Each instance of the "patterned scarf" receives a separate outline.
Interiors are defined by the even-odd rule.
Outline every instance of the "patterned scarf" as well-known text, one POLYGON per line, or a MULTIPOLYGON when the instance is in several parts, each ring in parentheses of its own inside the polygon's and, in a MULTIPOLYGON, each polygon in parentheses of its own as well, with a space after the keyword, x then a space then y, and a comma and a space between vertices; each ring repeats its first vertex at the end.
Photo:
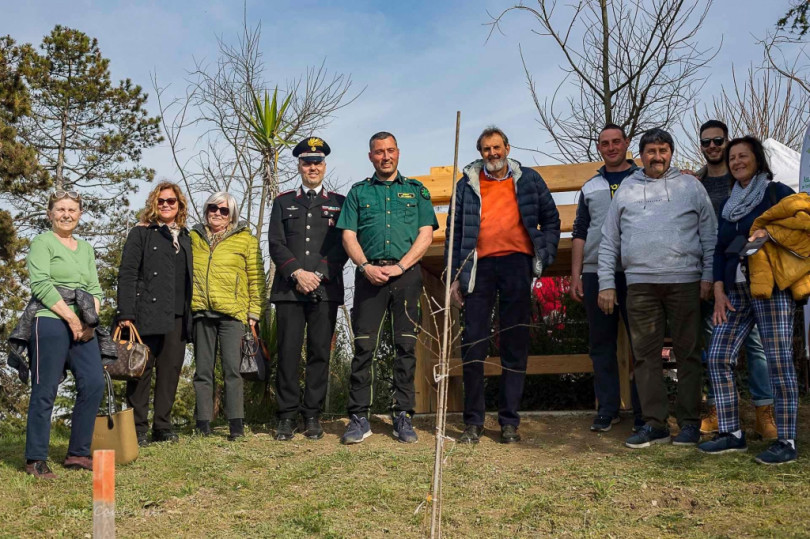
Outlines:
POLYGON ((229 224, 226 228, 218 232, 214 233, 208 225, 205 225, 205 228, 210 246, 212 252, 220 241, 221 242, 225 235, 232 230, 232 225, 229 224))
POLYGON ((761 172, 754 176, 746 188, 741 187, 737 181, 734 182, 731 194, 722 211, 722 217, 729 222, 737 222, 750 213, 752 209, 758 205, 763 199, 768 186, 770 182, 766 174, 761 172))
POLYGON ((178 240, 181 229, 177 223, 173 222, 167 226, 172 236, 172 242, 176 253, 179 253, 180 247, 179 240, 178 240))

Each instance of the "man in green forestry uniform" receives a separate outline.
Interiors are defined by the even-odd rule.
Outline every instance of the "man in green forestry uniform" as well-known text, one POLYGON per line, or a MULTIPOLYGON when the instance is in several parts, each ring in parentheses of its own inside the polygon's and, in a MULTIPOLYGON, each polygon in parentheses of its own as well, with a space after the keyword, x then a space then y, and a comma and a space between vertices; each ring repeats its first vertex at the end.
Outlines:
POLYGON ((382 324, 388 311, 392 317, 396 355, 393 368, 394 412, 394 435, 400 442, 411 443, 418 441, 411 422, 414 405, 414 387, 416 327, 422 284, 419 262, 431 243, 433 232, 438 226, 428 190, 418 181, 402 176, 398 171, 399 151, 395 137, 386 131, 371 136, 369 158, 375 169, 374 176, 353 185, 346 198, 337 226, 342 232, 343 244, 348 255, 356 265, 354 303, 352 318, 355 348, 355 355, 352 361, 348 410, 350 422, 340 442, 346 444, 359 443, 371 435, 368 413, 372 400, 372 360, 378 345, 382 324))

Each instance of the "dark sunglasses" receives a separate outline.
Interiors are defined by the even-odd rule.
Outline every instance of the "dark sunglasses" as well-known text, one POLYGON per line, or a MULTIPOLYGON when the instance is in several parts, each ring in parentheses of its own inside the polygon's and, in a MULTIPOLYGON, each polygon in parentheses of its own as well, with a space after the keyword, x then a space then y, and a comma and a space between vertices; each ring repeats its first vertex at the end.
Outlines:
POLYGON ((158 198, 157 201, 157 205, 160 206, 167 204, 170 206, 174 206, 177 202, 178 199, 176 197, 172 197, 170 198, 158 198))
POLYGON ((722 137, 705 138, 701 138, 700 141, 701 147, 706 148, 710 147, 711 142, 718 147, 722 146, 726 139, 722 137))
POLYGON ((207 209, 209 213, 215 213, 219 212, 221 215, 226 217, 229 216, 230 211, 228 207, 220 207, 215 204, 209 204, 207 209))
POLYGON ((52 200, 60 200, 65 198, 69 198, 73 200, 80 200, 80 195, 77 191, 71 190, 64 190, 60 189, 54 191, 51 195, 52 200))

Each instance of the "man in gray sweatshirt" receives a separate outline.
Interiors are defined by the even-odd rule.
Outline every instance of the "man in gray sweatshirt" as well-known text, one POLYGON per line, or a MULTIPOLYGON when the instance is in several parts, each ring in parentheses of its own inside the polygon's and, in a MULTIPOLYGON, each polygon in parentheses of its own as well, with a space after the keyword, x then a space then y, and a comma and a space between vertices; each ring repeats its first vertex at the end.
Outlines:
POLYGON ((702 368, 700 360, 700 298, 709 298, 712 288, 712 264, 717 224, 712 204, 704 187, 691 176, 670 167, 674 145, 671 135, 662 129, 650 129, 640 139, 640 156, 644 167, 625 180, 614 196, 603 226, 598 258, 599 306, 606 313, 612 312, 616 301, 615 273, 620 265, 624 271, 628 287, 627 306, 632 346, 635 358, 635 374, 645 426, 627 440, 626 445, 632 448, 648 447, 652 443, 673 443, 677 445, 696 445, 699 439, 702 368), (667 328, 673 341, 673 351, 677 362, 678 386, 676 413, 680 432, 672 441, 667 424, 668 400, 663 376, 661 351, 667 328))

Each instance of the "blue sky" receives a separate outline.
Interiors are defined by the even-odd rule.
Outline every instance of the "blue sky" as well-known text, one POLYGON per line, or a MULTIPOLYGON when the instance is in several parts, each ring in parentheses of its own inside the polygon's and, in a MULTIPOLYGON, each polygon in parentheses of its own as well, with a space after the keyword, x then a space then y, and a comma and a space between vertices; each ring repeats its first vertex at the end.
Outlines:
MULTIPOLYGON (((332 124, 321 134, 332 146, 329 166, 334 178, 344 185, 362 179, 372 171, 367 159, 367 139, 374 131, 387 130, 397 134, 402 152, 399 170, 408 175, 428 174, 430 166, 452 165, 455 111, 462 110, 461 166, 477 157, 474 146, 478 132, 488 124, 497 124, 508 133, 514 146, 543 147, 549 137, 539 129, 519 57, 518 46, 522 46, 540 90, 552 93, 562 77, 559 55, 550 40, 532 34, 526 16, 514 15, 507 18, 503 30, 487 41, 489 13, 498 13, 515 2, 495 0, 383 2, 362 1, 251 1, 247 2, 248 21, 262 23, 262 46, 269 80, 280 85, 325 60, 329 71, 350 74, 357 89, 368 87, 356 102, 339 112, 332 124)), ((114 79, 129 77, 152 93, 150 74, 181 93, 185 72, 193 67, 194 58, 215 60, 218 36, 232 42, 242 29, 242 1, 150 1, 0 1, 0 34, 10 34, 19 42, 38 43, 57 23, 76 28, 98 39, 102 54, 110 59, 114 79)), ((716 45, 722 36, 724 46, 706 73, 705 100, 730 80, 731 63, 743 67, 762 58, 756 39, 772 28, 789 1, 716 0, 698 42, 716 45)), ((143 163, 156 169, 160 178, 178 178, 166 146, 147 151, 143 163)), ((515 149, 511 155, 526 164, 549 164, 548 158, 515 149)), ((150 98, 149 108, 156 113, 156 103, 150 98)))

